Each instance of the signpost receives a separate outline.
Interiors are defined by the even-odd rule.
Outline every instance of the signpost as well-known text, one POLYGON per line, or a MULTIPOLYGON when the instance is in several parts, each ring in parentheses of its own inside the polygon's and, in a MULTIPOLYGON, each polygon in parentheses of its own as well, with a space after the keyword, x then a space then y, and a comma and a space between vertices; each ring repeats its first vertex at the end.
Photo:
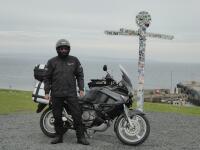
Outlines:
POLYGON ((150 33, 146 32, 146 30, 149 26, 151 22, 151 17, 149 13, 145 11, 141 11, 143 12, 139 12, 139 13, 136 17, 136 22, 139 28, 137 31, 128 29, 121 28, 119 31, 105 31, 105 34, 112 35, 120 35, 135 36, 139 36, 139 51, 138 70, 138 74, 139 72, 138 80, 137 99, 137 109, 143 111, 144 97, 144 77, 145 59, 145 55, 146 41, 146 37, 149 37, 158 38, 171 40, 175 37, 171 35, 160 34, 154 33, 150 33))

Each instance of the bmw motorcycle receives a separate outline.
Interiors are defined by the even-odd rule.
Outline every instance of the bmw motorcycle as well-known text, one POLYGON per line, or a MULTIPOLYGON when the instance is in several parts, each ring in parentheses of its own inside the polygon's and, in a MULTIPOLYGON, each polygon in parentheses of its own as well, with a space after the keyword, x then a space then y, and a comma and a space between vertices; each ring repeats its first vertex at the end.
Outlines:
MULTIPOLYGON (((111 76, 108 72, 105 78, 101 80, 91 80, 89 84, 90 89, 85 96, 79 99, 79 103, 81 107, 82 111, 82 121, 85 127, 85 133, 88 137, 92 137, 95 132, 105 132, 114 122, 114 130, 118 138, 122 143, 135 146, 141 144, 148 138, 150 131, 150 126, 149 122, 144 113, 136 109, 132 109, 132 104, 134 100, 134 92, 132 84, 130 79, 125 69, 121 65, 120 68, 122 76, 121 81, 117 83, 111 76)), ((46 136, 51 137, 55 137, 54 122, 54 118, 52 112, 51 103, 44 99, 43 83, 39 82, 36 87, 33 93, 33 99, 39 103, 37 112, 41 112, 45 108, 40 118, 40 126, 42 131, 46 136)), ((63 114, 62 118, 64 125, 65 133, 70 129, 74 129, 72 116, 71 116, 66 102, 66 106, 63 110, 63 114)), ((107 66, 104 66, 103 70, 107 72, 107 66)))

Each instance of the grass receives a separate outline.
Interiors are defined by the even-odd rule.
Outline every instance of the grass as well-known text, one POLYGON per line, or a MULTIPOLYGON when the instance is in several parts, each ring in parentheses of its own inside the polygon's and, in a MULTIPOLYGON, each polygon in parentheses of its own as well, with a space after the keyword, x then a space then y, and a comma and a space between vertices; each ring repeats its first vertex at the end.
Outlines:
POLYGON ((28 111, 35 111, 36 109, 36 102, 35 104, 32 100, 32 92, 28 91, 11 90, 1 89, 0 90, 0 114, 7 114, 15 112, 28 111))
POLYGON ((169 104, 153 103, 145 102, 145 103, 144 107, 145 111, 162 112, 169 112, 183 114, 187 115, 191 115, 200 116, 200 107, 196 106, 189 107, 183 106, 174 106, 169 104))
MULTIPOLYGON (((37 104, 32 101, 32 96, 31 98, 32 92, 30 91, 24 91, 14 90, 0 89, 0 114, 8 114, 17 112, 28 111, 32 111, 32 112, 36 110, 37 104)), ((147 113, 148 111, 153 112, 167 112, 178 113, 188 115, 195 115, 200 116, 200 107, 193 107, 175 106, 167 104, 155 103, 151 103, 145 102, 144 109, 147 113)))

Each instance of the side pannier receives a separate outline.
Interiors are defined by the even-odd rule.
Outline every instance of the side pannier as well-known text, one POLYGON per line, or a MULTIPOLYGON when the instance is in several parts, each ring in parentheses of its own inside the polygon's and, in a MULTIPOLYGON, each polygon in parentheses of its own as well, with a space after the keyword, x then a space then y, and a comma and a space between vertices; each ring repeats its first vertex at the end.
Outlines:
POLYGON ((44 87, 44 83, 42 82, 37 82, 33 91, 32 96, 32 100, 37 103, 48 104, 49 102, 49 100, 44 99, 45 94, 44 87))

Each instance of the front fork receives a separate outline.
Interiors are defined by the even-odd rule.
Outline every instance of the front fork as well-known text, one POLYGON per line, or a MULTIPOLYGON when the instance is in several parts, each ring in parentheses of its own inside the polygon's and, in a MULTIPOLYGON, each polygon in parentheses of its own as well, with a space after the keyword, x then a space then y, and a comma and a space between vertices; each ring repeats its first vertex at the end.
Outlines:
POLYGON ((128 107, 124 104, 123 104, 125 115, 127 119, 130 126, 133 127, 133 125, 130 119, 129 115, 129 111, 130 111, 128 107))

